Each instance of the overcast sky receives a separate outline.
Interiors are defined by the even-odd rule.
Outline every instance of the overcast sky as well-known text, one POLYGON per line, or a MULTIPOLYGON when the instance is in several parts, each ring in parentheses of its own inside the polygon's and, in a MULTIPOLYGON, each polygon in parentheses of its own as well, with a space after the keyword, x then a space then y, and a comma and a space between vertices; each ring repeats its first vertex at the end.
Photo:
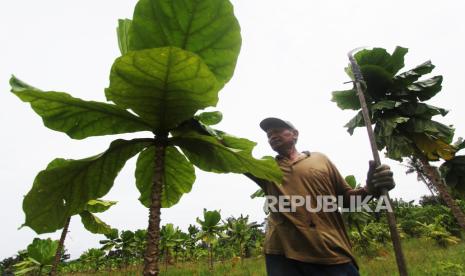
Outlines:
MULTIPOLYGON (((348 63, 346 52, 358 46, 374 46, 386 48, 391 52, 397 44, 410 49, 406 57, 406 68, 411 68, 429 59, 437 66, 433 74, 444 74, 443 91, 428 103, 451 110, 450 114, 439 121, 456 126, 456 137, 465 135, 464 82, 465 46, 464 1, 318 1, 232 0, 242 31, 243 42, 234 77, 220 93, 220 100, 217 108, 224 113, 224 121, 216 127, 227 132, 256 141, 258 145, 254 153, 257 157, 274 154, 267 144, 265 134, 257 127, 260 120, 268 116, 282 117, 294 123, 300 131, 299 150, 320 151, 329 156, 343 175, 354 174, 358 180, 364 180, 371 155, 365 129, 358 129, 351 137, 342 126, 355 114, 350 111, 341 111, 331 100, 331 91, 349 88, 348 79, 343 70, 348 63)), ((36 235, 28 228, 16 230, 25 221, 21 206, 23 196, 28 192, 37 173, 56 157, 79 159, 104 151, 113 139, 137 137, 141 134, 97 137, 78 141, 44 127, 40 118, 32 109, 9 92, 8 80, 11 74, 41 89, 67 92, 82 99, 105 101, 104 88, 108 86, 108 78, 111 65, 119 55, 115 30, 118 18, 131 18, 136 0, 63 1, 1 0, 0 5, 0 119, 1 131, 0 166, 0 219, 2 223, 0 241, 0 258, 11 256, 28 245, 36 235)), ((184 229, 202 214, 202 209, 220 209, 223 216, 249 214, 252 220, 262 222, 265 216, 262 210, 263 199, 250 200, 249 195, 257 189, 256 185, 241 175, 206 173, 196 170, 197 178, 191 193, 183 197, 178 205, 162 211, 162 224, 173 223, 184 229)), ((100 217, 115 228, 134 230, 147 227, 148 211, 137 200, 139 195, 134 183, 135 157, 126 164, 116 181, 114 187, 105 198, 120 202, 100 217)), ((418 199, 429 191, 413 175, 405 176, 405 169, 399 163, 384 159, 393 169, 397 185, 390 195, 408 200, 418 199)), ((99 247, 98 241, 104 236, 87 233, 77 217, 72 219, 66 245, 73 258, 78 258, 81 252, 91 247, 99 247)), ((60 232, 42 236, 58 239, 60 232)))

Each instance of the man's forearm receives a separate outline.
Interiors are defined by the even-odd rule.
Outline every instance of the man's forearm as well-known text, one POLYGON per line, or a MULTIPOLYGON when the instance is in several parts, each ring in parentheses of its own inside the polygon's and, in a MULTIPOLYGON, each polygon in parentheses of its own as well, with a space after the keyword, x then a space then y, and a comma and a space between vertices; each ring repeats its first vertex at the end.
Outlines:
POLYGON ((344 197, 344 202, 343 206, 346 208, 350 207, 351 198, 353 198, 352 200, 355 202, 362 202, 366 197, 370 195, 367 190, 366 187, 362 187, 362 188, 355 189, 351 189, 346 191, 344 197), (361 199, 360 201, 356 200, 355 201, 355 197, 360 197, 361 199))
POLYGON ((245 177, 246 176, 253 181, 261 188, 262 188, 264 191, 267 183, 267 181, 266 180, 259 178, 255 176, 250 173, 244 173, 245 177))

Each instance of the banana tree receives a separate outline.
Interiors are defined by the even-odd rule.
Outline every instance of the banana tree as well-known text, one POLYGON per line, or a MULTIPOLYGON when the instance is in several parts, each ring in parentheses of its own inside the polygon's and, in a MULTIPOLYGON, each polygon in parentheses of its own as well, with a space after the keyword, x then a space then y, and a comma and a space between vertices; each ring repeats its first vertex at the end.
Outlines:
MULTIPOLYGON (((455 155, 452 159, 445 161, 439 168, 440 172, 446 183, 449 187, 456 195, 462 199, 465 199, 465 155, 455 155)), ((462 139, 454 143, 458 150, 465 149, 465 143, 462 139)))
POLYGON ((165 265, 165 271, 166 271, 172 254, 173 248, 177 246, 177 244, 183 241, 184 240, 180 238, 180 230, 177 226, 176 229, 173 224, 169 223, 168 223, 161 228, 160 233, 161 234, 160 241, 160 249, 162 252, 164 257, 165 265))
MULTIPOLYGON (((98 199, 100 200, 92 200, 88 201, 86 206, 84 210, 79 213, 82 222, 85 228, 92 233, 97 234, 107 234, 111 232, 112 228, 97 217, 93 213, 99 213, 103 212, 107 210, 112 206, 118 202, 114 201, 108 201, 98 199)), ((57 268, 60 261, 63 250, 65 240, 67 235, 71 217, 69 217, 66 221, 61 234, 57 250, 56 251, 54 261, 51 270, 50 275, 52 276, 56 275, 57 268)))
POLYGON ((83 263, 87 265, 87 267, 91 269, 94 273, 98 271, 102 266, 104 262, 105 258, 105 253, 103 250, 95 248, 91 248, 84 252, 79 258, 79 260, 83 263))
MULTIPOLYGON (((430 161, 436 161, 440 159, 449 160, 453 157, 457 148, 451 145, 454 133, 453 128, 433 120, 433 116, 440 115, 444 116, 449 112, 444 109, 424 103, 442 90, 442 76, 436 76, 423 80, 419 79, 431 72, 435 67, 429 60, 410 70, 398 73, 404 66, 404 57, 408 50, 398 46, 391 55, 383 48, 375 48, 371 50, 362 50, 354 56, 360 67, 366 83, 365 95, 372 122, 375 126, 374 132, 378 149, 386 149, 386 156, 392 159, 400 161, 404 158, 416 158, 421 162, 422 166, 428 177, 452 211, 460 226, 465 230, 465 216, 449 193, 441 178, 437 169, 430 165, 430 161)), ((342 109, 361 110, 355 88, 348 90, 332 92, 332 100, 342 109)), ((355 128, 364 126, 362 112, 360 111, 345 125, 352 136, 355 128)), ((345 70, 351 78, 354 78, 349 66, 345 70)))
POLYGON ((220 224, 221 217, 220 212, 215 210, 211 211, 204 209, 203 214, 204 221, 199 218, 196 219, 197 223, 201 226, 201 230, 198 235, 198 238, 207 244, 208 248, 208 259, 209 269, 213 271, 213 258, 214 260, 213 252, 213 248, 217 242, 219 237, 228 238, 223 232, 224 228, 220 224))
POLYGON ((229 217, 224 223, 226 229, 226 233, 229 237, 229 239, 232 243, 236 245, 238 249, 239 255, 242 261, 246 254, 247 245, 252 237, 253 233, 253 229, 262 226, 255 222, 249 222, 249 216, 245 216, 245 217, 241 214, 239 218, 229 217))
POLYGON ((200 231, 200 230, 197 226, 190 224, 188 227, 187 232, 188 238, 185 245, 186 246, 187 256, 189 260, 192 260, 194 256, 195 251, 198 240, 198 238, 197 236, 200 231))
POLYGON ((23 209, 26 215, 25 225, 40 233, 52 232, 64 227, 68 218, 83 211, 89 200, 102 197, 109 192, 119 172, 130 158, 138 155, 135 174, 136 185, 141 194, 139 199, 143 205, 149 208, 149 224, 147 230, 147 244, 144 260, 144 275, 158 275, 160 209, 170 207, 177 203, 184 194, 190 191, 195 180, 194 166, 206 171, 218 173, 251 173, 257 177, 278 182, 282 180, 282 174, 273 158, 255 159, 252 155, 254 142, 206 127, 221 120, 219 113, 200 113, 199 110, 217 105, 219 91, 232 77, 241 44, 240 28, 233 11, 233 7, 228 0, 183 1, 171 0, 140 0, 135 7, 133 19, 120 20, 117 33, 122 56, 116 59, 111 69, 109 86, 105 91, 107 102, 86 101, 62 92, 42 91, 12 76, 10 82, 13 93, 23 101, 30 103, 33 110, 41 117, 46 127, 63 132, 74 139, 83 139, 88 137, 144 131, 152 133, 150 138, 138 138, 130 140, 119 139, 112 142, 106 151, 88 158, 76 160, 57 158, 35 177, 33 187, 24 198, 23 209))

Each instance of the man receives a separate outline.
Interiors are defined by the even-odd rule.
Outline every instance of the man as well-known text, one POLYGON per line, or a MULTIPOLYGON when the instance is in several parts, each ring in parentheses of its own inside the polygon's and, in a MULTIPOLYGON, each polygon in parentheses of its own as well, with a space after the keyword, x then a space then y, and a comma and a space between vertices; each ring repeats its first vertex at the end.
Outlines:
POLYGON ((321 210, 316 213, 307 207, 317 208, 318 196, 341 196, 344 200, 344 206, 348 205, 349 198, 355 196, 365 197, 371 195, 379 197, 381 188, 391 189, 395 186, 390 168, 385 164, 375 168, 374 162, 370 162, 370 166, 366 186, 359 189, 353 189, 349 186, 333 164, 324 154, 316 152, 307 152, 299 153, 295 147, 298 137, 298 131, 290 122, 275 118, 266 118, 260 123, 260 127, 267 133, 269 145, 278 153, 276 159, 284 175, 283 181, 280 185, 246 174, 250 178, 256 182, 264 191, 267 197, 267 202, 274 198, 274 203, 279 202, 273 211, 271 207, 267 225, 264 248, 267 272, 269 276, 294 276, 307 275, 346 276, 359 275, 357 265, 351 250, 351 246, 340 211, 325 212, 321 210), (289 202, 298 203, 291 198, 297 196, 311 202, 295 204, 291 211, 282 208, 286 201, 281 199, 288 200, 285 207, 289 207, 289 202))

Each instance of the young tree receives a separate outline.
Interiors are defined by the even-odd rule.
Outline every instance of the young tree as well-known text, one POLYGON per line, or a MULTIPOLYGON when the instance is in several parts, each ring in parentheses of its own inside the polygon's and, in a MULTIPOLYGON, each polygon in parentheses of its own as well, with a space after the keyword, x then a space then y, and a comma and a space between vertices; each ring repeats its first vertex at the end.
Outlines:
MULTIPOLYGON (((429 161, 436 161, 440 159, 450 160, 458 149, 451 144, 454 133, 453 128, 433 120, 433 116, 440 115, 444 116, 449 112, 444 109, 424 103, 441 91, 443 76, 436 76, 423 80, 419 80, 422 76, 431 72, 435 66, 428 61, 412 69, 399 74, 398 73, 404 66, 404 57, 408 50, 398 46, 392 54, 381 48, 360 51, 354 56, 361 69, 366 84, 365 95, 372 122, 375 126, 374 132, 377 146, 379 150, 386 149, 386 156, 392 159, 400 161, 404 158, 417 158, 420 162, 424 171, 452 212, 460 226, 465 230, 465 216, 449 193, 436 167, 431 165, 429 161)), ((333 100, 342 109, 359 110, 361 107, 357 97, 355 88, 348 90, 333 92, 333 100)), ((354 128, 364 126, 364 120, 360 110, 357 115, 346 124, 349 133, 353 134, 354 128)), ((352 77, 351 69, 346 67, 346 72, 352 77)))
POLYGON ((27 246, 27 257, 22 261, 14 265, 15 269, 15 275, 27 275, 33 272, 38 275, 42 275, 43 269, 47 267, 51 267, 54 260, 55 252, 57 252, 58 245, 58 241, 52 240, 50 238, 46 239, 34 238, 33 242, 27 246))
POLYGON ((187 256, 188 259, 191 260, 193 259, 198 240, 198 234, 200 231, 200 229, 196 226, 191 224, 188 226, 188 230, 187 232, 188 238, 185 243, 187 256))
POLYGON ((180 230, 177 226, 176 229, 173 224, 169 223, 161 227, 160 234, 160 250, 161 250, 164 257, 165 265, 165 271, 167 270, 168 264, 170 261, 171 256, 174 249, 179 243, 183 241, 180 236, 180 230))
POLYGON ((239 218, 229 217, 224 224, 226 228, 226 233, 229 237, 229 239, 235 246, 236 244, 241 260, 245 257, 246 253, 246 248, 248 243, 252 237, 253 233, 253 229, 261 226, 255 222, 249 223, 249 216, 245 216, 245 217, 241 214, 239 218))
MULTIPOLYGON (((79 214, 82 222, 85 228, 92 233, 97 234, 107 234, 111 232, 112 228, 108 225, 99 219, 94 213, 99 213, 103 212, 107 210, 112 206, 118 202, 114 201, 109 201, 103 200, 97 199, 99 200, 90 200, 87 204, 84 210, 79 214)), ((52 276, 56 275, 57 268, 60 261, 62 252, 63 252, 64 244, 70 223, 71 217, 69 217, 66 221, 61 234, 57 250, 56 251, 50 274, 52 276)))
POLYGON ((207 244, 209 253, 209 269, 213 271, 213 258, 214 260, 213 252, 213 248, 217 242, 219 237, 227 237, 223 232, 224 228, 220 224, 221 217, 220 212, 215 210, 213 211, 208 211, 205 208, 203 212, 204 221, 198 218, 196 219, 197 223, 201 226, 201 230, 198 235, 198 238, 207 244))
POLYGON ((143 131, 151 132, 154 138, 119 139, 112 142, 106 151, 88 158, 76 160, 58 158, 52 161, 47 168, 38 174, 31 189, 24 199, 23 208, 26 215, 25 225, 40 233, 52 232, 64 227, 68 218, 83 211, 89 200, 102 197, 110 190, 117 175, 129 159, 139 154, 136 166, 136 185, 141 194, 140 200, 149 210, 147 234, 147 245, 144 260, 144 275, 158 275, 160 209, 170 207, 177 203, 183 194, 190 191, 195 180, 194 165, 203 170, 218 173, 251 173, 259 178, 280 182, 283 175, 273 158, 255 159, 251 152, 256 143, 207 127, 222 120, 218 113, 207 113, 197 114, 199 110, 217 105, 219 91, 232 77, 241 44, 240 27, 234 15, 231 3, 227 0, 184 1, 166 0, 140 0, 135 7, 133 19, 120 20, 118 30, 119 45, 123 55, 115 60, 110 73, 110 83, 104 94, 110 103, 81 100, 63 92, 42 91, 12 77, 10 81, 13 93, 25 102, 29 102, 36 113, 41 116, 46 126, 54 130, 64 132, 74 139, 83 139, 87 137, 143 131))
POLYGON ((86 251, 81 255, 79 259, 82 263, 87 264, 90 269, 94 272, 97 272, 100 268, 104 262, 105 257, 105 253, 103 250, 95 248, 91 248, 86 251))

